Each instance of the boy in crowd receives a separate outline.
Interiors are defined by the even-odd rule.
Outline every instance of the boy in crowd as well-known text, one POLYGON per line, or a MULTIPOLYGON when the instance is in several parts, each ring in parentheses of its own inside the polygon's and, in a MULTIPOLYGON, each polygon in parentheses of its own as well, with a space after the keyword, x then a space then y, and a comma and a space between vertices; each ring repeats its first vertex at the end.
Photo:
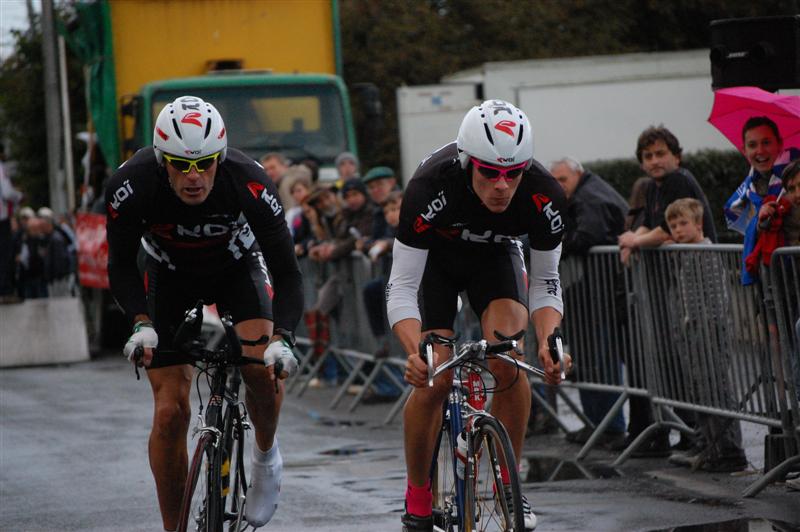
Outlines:
MULTIPOLYGON (((730 366, 728 358, 730 350, 727 340, 726 320, 728 301, 723 281, 726 277, 723 265, 715 254, 701 255, 682 255, 678 265, 678 287, 683 310, 676 326, 682 339, 683 360, 688 360, 692 353, 701 356, 715 352, 713 368, 703 364, 692 364, 690 397, 704 405, 730 409, 734 408, 727 370, 730 366), (700 368, 710 368, 707 372, 700 368)), ((673 453, 669 462, 707 471, 720 473, 744 470, 748 463, 742 446, 740 424, 738 420, 697 412, 695 416, 700 437, 694 441, 694 446, 685 453, 673 453)), ((670 204, 664 213, 673 241, 680 244, 711 244, 711 240, 704 235, 703 226, 704 209, 701 202, 693 198, 681 198, 670 204)))
MULTIPOLYGON (((363 297, 371 331, 375 337, 378 344, 378 349, 375 354, 379 357, 384 358, 389 356, 389 342, 387 337, 385 297, 384 293, 391 265, 391 253, 396 229, 399 222, 399 215, 403 195, 402 191, 396 190, 390 192, 383 203, 383 211, 387 228, 384 237, 374 240, 369 247, 363 250, 369 257, 373 263, 379 263, 379 276, 366 283, 363 289, 363 297)), ((375 392, 373 396, 367 398, 364 402, 386 402, 396 400, 402 391, 395 386, 386 378, 380 378, 375 381, 375 392)), ((386 370, 392 371, 401 383, 403 379, 402 373, 395 366, 385 366, 386 370)))

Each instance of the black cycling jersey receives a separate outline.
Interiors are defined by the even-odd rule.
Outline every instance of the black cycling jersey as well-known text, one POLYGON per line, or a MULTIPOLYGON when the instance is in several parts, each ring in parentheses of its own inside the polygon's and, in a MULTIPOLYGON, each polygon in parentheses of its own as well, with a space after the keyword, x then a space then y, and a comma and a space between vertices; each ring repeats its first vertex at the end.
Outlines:
POLYGON ((107 231, 109 246, 108 270, 112 293, 129 317, 148 313, 145 292, 137 267, 136 257, 140 242, 148 254, 170 271, 188 274, 194 277, 207 277, 225 271, 245 258, 249 252, 261 250, 274 282, 275 297, 274 301, 275 327, 294 330, 301 316, 303 307, 302 279, 276 187, 258 164, 237 150, 228 147, 226 160, 218 164, 214 185, 206 200, 200 205, 189 205, 180 200, 169 185, 166 169, 157 163, 153 149, 148 147, 140 150, 120 167, 110 180, 106 189, 107 231))
POLYGON ((562 189, 553 177, 537 162, 524 172, 518 188, 507 209, 501 213, 493 213, 484 206, 472 189, 469 173, 460 167, 456 143, 450 143, 434 153, 421 163, 407 187, 403 199, 397 236, 398 240, 409 246, 420 249, 430 249, 448 243, 473 247, 491 243, 499 244, 528 234, 531 248, 544 251, 556 248, 561 241, 564 225, 561 213, 565 210, 566 200, 562 189))

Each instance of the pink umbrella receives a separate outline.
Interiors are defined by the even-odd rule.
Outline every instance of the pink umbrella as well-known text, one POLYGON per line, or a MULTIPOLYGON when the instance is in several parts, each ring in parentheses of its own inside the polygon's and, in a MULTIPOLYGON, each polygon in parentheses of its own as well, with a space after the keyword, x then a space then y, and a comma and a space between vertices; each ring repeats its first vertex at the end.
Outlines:
POLYGON ((756 87, 735 87, 716 90, 714 97, 714 103, 708 121, 713 125, 743 153, 742 128, 747 120, 754 116, 766 116, 777 124, 783 140, 784 148, 795 147, 800 149, 800 96, 779 95, 768 92, 756 87))

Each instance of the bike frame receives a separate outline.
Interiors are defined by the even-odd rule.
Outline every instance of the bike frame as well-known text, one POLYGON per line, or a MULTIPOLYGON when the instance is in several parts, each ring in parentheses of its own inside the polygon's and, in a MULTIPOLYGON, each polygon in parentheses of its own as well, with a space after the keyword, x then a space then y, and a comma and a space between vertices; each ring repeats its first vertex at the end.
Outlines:
MULTIPOLYGON (((481 413, 486 414, 484 410, 487 398, 480 372, 480 367, 472 364, 466 365, 454 368, 452 383, 447 401, 443 405, 443 424, 447 424, 451 440, 450 445, 453 450, 452 457, 453 472, 456 471, 458 459, 456 455, 457 439, 460 433, 465 430, 471 440, 472 420, 475 414, 481 413)), ((464 531, 466 518, 463 511, 466 507, 466 482, 470 481, 474 467, 473 462, 465 465, 465 474, 463 479, 456 478, 455 482, 456 490, 456 505, 459 521, 459 530, 464 531)), ((442 442, 442 435, 444 431, 440 430, 436 445, 430 470, 432 475, 437 463, 439 449, 442 442)))

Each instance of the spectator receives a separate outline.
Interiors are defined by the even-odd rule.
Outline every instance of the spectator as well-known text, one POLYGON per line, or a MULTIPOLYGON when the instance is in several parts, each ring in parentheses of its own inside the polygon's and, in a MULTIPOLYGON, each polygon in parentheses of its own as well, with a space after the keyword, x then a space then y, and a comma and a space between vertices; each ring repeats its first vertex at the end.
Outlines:
POLYGON ((350 152, 341 152, 335 159, 335 166, 338 174, 338 178, 336 184, 336 188, 340 190, 346 181, 359 177, 359 161, 356 155, 350 152))
POLYGON ((306 236, 310 235, 310 228, 308 220, 303 214, 302 202, 309 195, 311 188, 311 180, 302 175, 298 175, 294 177, 287 176, 288 182, 289 191, 296 206, 286 209, 286 216, 287 224, 291 233, 295 243, 302 239, 306 236))
MULTIPOLYGON (((712 353, 719 368, 727 368, 730 364, 729 355, 731 348, 726 340, 729 332, 725 326, 729 303, 722 280, 726 277, 723 265, 716 254, 681 255, 677 264, 678 292, 676 299, 682 303, 675 338, 680 340, 679 349, 685 353, 712 353), (704 343, 710 338, 716 339, 714 346, 704 343)), ((700 434, 693 447, 685 453, 673 453, 669 462, 711 472, 730 472, 744 470, 748 465, 742 445, 740 421, 695 411, 695 422, 700 434)), ((703 232, 703 205, 695 198, 681 198, 667 206, 665 215, 673 240, 680 244, 712 244, 703 232)), ((716 378, 700 370, 704 366, 700 363, 690 372, 693 391, 691 395, 699 399, 700 404, 734 410, 735 405, 726 372, 715 373, 716 378), (718 387, 720 405, 712 403, 718 387)))
POLYGON ((11 221, 14 216, 14 210, 22 199, 22 193, 15 188, 5 170, 5 155, 4 146, 0 143, 0 303, 7 303, 16 302, 17 298, 13 296, 14 288, 13 247, 11 221))
POLYGON ((796 159, 800 154, 795 148, 783 153, 783 144, 778 127, 771 119, 763 116, 749 118, 743 126, 742 133, 745 157, 752 167, 743 182, 725 204, 725 214, 728 227, 744 235, 743 264, 741 279, 743 285, 753 284, 757 278, 757 272, 749 271, 744 261, 755 249, 757 234, 757 222, 755 214, 759 211, 767 196, 777 197, 781 188, 781 173, 790 159, 796 159))
POLYGON ((23 290, 23 298, 27 299, 48 298, 47 280, 48 242, 45 236, 45 221, 37 217, 33 217, 28 220, 25 234, 22 241, 19 260, 22 271, 22 277, 24 281, 23 290))
POLYGON ((365 247, 369 248, 372 241, 376 241, 383 238, 389 229, 384 214, 383 205, 393 191, 397 189, 397 182, 392 169, 385 166, 379 166, 369 170, 366 175, 362 178, 362 182, 366 185, 370 198, 374 204, 373 217, 373 233, 367 242, 365 247))
POLYGON ((311 173, 311 182, 312 184, 317 182, 319 178, 319 173, 320 161, 314 157, 309 156, 301 160, 299 163, 309 169, 311 173))
POLYGON ((664 126, 649 128, 642 132, 637 142, 636 156, 644 172, 653 180, 647 188, 643 224, 634 231, 627 231, 618 238, 622 263, 627 264, 631 253, 642 247, 657 247, 671 238, 663 215, 667 205, 682 197, 692 197, 701 201, 704 207, 704 234, 715 243, 717 238, 706 196, 692 174, 684 168, 680 167, 682 149, 677 138, 664 126))
POLYGON ((399 213, 402 200, 402 191, 392 191, 383 204, 383 211, 387 228, 386 233, 379 239, 375 240, 366 252, 373 263, 381 261, 380 275, 366 284, 363 291, 365 305, 368 315, 371 330, 379 345, 378 356, 388 356, 389 349, 385 321, 385 300, 384 291, 391 265, 390 256, 396 228, 399 221, 399 213))
POLYGON ((73 277, 76 261, 70 254, 70 243, 64 231, 56 225, 53 211, 47 207, 41 207, 37 213, 42 229, 42 236, 46 250, 44 257, 45 278, 48 285, 48 297, 62 297, 72 295, 74 286, 73 277))
MULTIPOLYGON (((363 289, 363 297, 371 332, 375 336, 378 348, 375 354, 378 358, 387 358, 390 354, 386 325, 386 311, 385 290, 391 267, 391 252, 398 223, 403 194, 398 189, 389 193, 382 203, 386 229, 384 234, 381 238, 374 240, 366 251, 371 261, 381 263, 379 276, 367 282, 363 289)), ((374 383, 374 394, 365 396, 362 402, 371 403, 390 402, 396 400, 402 392, 388 378, 380 377, 374 383)), ((394 366, 385 366, 383 371, 391 371, 402 383, 404 375, 394 366)))
POLYGON ((634 181, 628 201, 629 209, 626 218, 625 231, 635 231, 643 224, 645 208, 646 194, 647 188, 652 181, 651 177, 643 176, 634 181))
MULTIPOLYGON (((776 225, 782 230, 782 244, 788 246, 800 246, 800 160, 795 160, 784 168, 781 178, 785 193, 780 202, 780 209, 777 201, 769 201, 764 204, 759 212, 759 227, 771 228, 776 225)), ((795 323, 795 343, 791 363, 791 367, 798 401, 800 401, 800 301, 794 301, 795 315, 789 317, 788 322, 795 323)), ((787 286, 786 294, 797 293, 796 285, 793 290, 787 286)))
MULTIPOLYGON (((310 219, 314 240, 308 248, 308 258, 322 264, 331 263, 332 268, 328 270, 327 275, 318 291, 317 302, 304 315, 305 321, 313 347, 313 356, 319 357, 324 355, 330 342, 330 317, 338 314, 342 293, 342 276, 335 263, 349 256, 356 248, 356 242, 371 233, 372 217, 364 185, 356 178, 345 183, 341 191, 346 207, 341 208, 337 197, 330 188, 318 184, 308 197, 307 202, 316 212, 310 219)), ((328 359, 324 367, 321 385, 335 385, 338 377, 338 368, 334 359, 328 359)))
MULTIPOLYGON (((550 171, 564 190, 567 200, 565 223, 566 227, 562 251, 562 260, 583 260, 593 246, 615 244, 618 236, 624 231, 625 219, 628 207, 623 197, 598 175, 584 169, 580 162, 570 157, 565 157, 550 164, 550 171)), ((595 364, 587 363, 581 368, 594 374, 599 382, 621 384, 621 364, 611 351, 611 332, 610 314, 598 309, 588 308, 586 319, 592 330, 592 337, 598 339, 595 364), (608 367, 611 375, 596 375, 608 367)), ((579 393, 583 411, 595 427, 601 423, 619 397, 619 393, 593 391, 580 389, 579 393)), ((598 442, 602 444, 614 445, 624 440, 625 424, 622 410, 619 410, 598 442)), ((593 299, 592 292, 596 290, 587 280, 582 280, 567 289, 582 294, 587 302, 593 299)), ((577 443, 586 443, 594 430, 588 427, 567 433, 566 440, 577 443)), ((623 283, 622 279, 615 279, 615 283, 623 283)), ((582 359, 581 353, 576 354, 582 359)))
MULTIPOLYGON (((642 225, 634 231, 627 231, 618 238, 622 263, 628 265, 631 253, 642 247, 656 247, 670 240, 669 228, 664 215, 667 206, 675 200, 686 197, 698 199, 703 206, 703 232, 712 242, 716 242, 716 232, 707 199, 700 186, 690 172, 680 166, 682 149, 677 138, 664 126, 646 128, 637 140, 636 156, 645 174, 652 179, 645 192, 645 206, 642 225)), ((652 405, 648 398, 635 398, 630 401, 630 419, 628 429, 629 434, 623 445, 631 443, 652 421, 652 405)), ((656 457, 669 455, 669 431, 659 431, 646 445, 633 452, 632 457, 656 457)), ((676 448, 687 451, 693 444, 683 436, 676 448)), ((688 412, 675 410, 689 424, 693 424, 693 416, 688 412)))
POLYGON ((17 217, 18 221, 17 227, 13 235, 13 267, 16 296, 9 296, 11 302, 24 300, 25 295, 25 281, 24 283, 25 273, 21 261, 23 246, 27 238, 28 226, 31 219, 35 218, 36 214, 32 208, 26 206, 20 209, 17 217))
MULTIPOLYGON (((290 168, 290 162, 283 154, 276 152, 269 152, 262 157, 260 162, 269 178, 272 180, 278 190, 278 194, 285 211, 296 205, 288 190, 289 180, 286 178, 290 168)), ((308 172, 308 180, 312 176, 308 172)))

